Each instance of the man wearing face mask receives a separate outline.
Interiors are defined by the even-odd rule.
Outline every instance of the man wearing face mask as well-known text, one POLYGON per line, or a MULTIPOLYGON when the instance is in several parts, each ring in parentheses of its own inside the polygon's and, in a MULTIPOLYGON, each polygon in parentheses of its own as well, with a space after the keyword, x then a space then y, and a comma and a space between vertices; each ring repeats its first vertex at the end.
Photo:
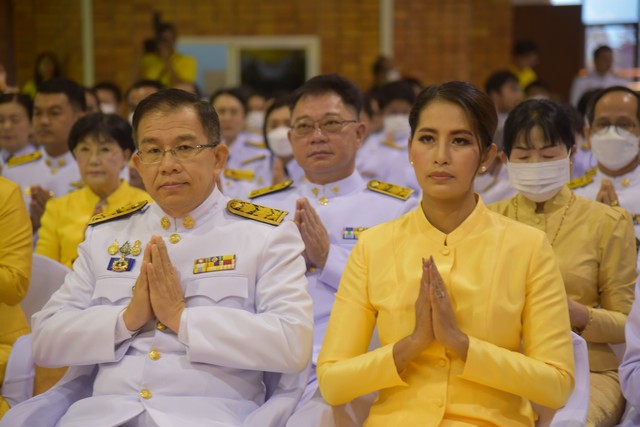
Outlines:
POLYGON ((614 86, 601 91, 594 96, 587 114, 589 128, 586 132, 587 143, 591 145, 592 151, 598 162, 598 166, 583 176, 572 181, 571 185, 577 195, 596 200, 612 206, 621 206, 631 213, 634 223, 636 237, 640 237, 640 169, 638 169, 638 161, 640 134, 640 97, 633 91, 623 86, 614 86))

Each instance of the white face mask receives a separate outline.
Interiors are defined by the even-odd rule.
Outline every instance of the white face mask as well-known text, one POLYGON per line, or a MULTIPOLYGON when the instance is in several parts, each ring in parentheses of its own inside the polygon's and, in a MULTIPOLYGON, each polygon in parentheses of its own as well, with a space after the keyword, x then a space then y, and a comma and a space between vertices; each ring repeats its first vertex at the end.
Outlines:
POLYGON ((268 132, 266 136, 269 146, 274 153, 278 157, 288 157, 293 155, 293 151, 290 143, 288 138, 288 134, 289 128, 284 126, 280 126, 268 132))
POLYGON ((394 68, 393 68, 387 72, 386 76, 387 82, 393 82, 397 81, 401 79, 401 75, 398 69, 394 68))
POLYGON ((261 133, 263 128, 264 123, 265 115, 263 111, 249 111, 246 117, 246 125, 248 131, 257 132, 261 133))
POLYGON ((405 140, 409 138, 411 130, 409 123, 409 116, 402 114, 394 114, 392 115, 388 115, 383 117, 384 128, 385 134, 390 136, 395 140, 405 140))
POLYGON ((620 128, 609 126, 608 128, 590 136, 591 149, 598 162, 608 169, 616 171, 630 164, 636 157, 639 151, 639 138, 635 134, 620 128))
POLYGON ((507 162, 507 167, 509 175, 509 179, 512 186, 527 198, 535 202, 544 202, 548 200, 558 193, 563 186, 570 181, 570 160, 568 155, 566 158, 547 162, 527 163, 519 163, 507 162))
POLYGON ((116 113, 116 109, 115 105, 106 103, 101 103, 100 105, 100 109, 102 113, 107 114, 114 114, 116 113))

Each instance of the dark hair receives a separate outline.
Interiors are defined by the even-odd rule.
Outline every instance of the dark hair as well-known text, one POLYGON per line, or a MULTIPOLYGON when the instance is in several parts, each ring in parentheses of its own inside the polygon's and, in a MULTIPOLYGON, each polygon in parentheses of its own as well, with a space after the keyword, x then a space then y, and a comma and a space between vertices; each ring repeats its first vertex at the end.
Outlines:
POLYGON ((22 106, 26 113, 28 117, 29 121, 31 121, 33 112, 33 102, 28 95, 20 94, 16 94, 4 93, 0 95, 0 104, 10 103, 14 102, 22 106))
POLYGON ((374 99, 374 98, 371 94, 367 93, 365 93, 364 95, 363 93, 362 108, 362 112, 364 112, 370 119, 373 118, 374 113, 373 108, 371 104, 374 99))
POLYGON ((99 140, 104 139, 112 139, 124 150, 130 150, 131 154, 135 151, 135 147, 132 137, 132 129, 128 121, 114 114, 105 114, 100 112, 85 115, 76 122, 70 131, 68 143, 71 153, 78 144, 88 137, 93 137, 99 140))
POLYGON ((486 94, 470 83, 457 81, 453 81, 428 87, 419 94, 411 110, 409 117, 412 138, 418 126, 420 113, 431 103, 438 101, 451 103, 460 107, 465 111, 472 127, 477 135, 482 151, 490 147, 497 127, 497 114, 491 99, 486 94))
POLYGON ((524 93, 528 96, 529 92, 535 88, 540 88, 545 90, 549 93, 550 89, 548 85, 545 81, 541 80, 537 79, 539 80, 535 80, 527 85, 524 89, 524 93))
MULTIPOLYGON (((91 88, 87 87, 83 87, 83 91, 85 92, 85 95, 88 94, 93 97, 96 102, 97 106, 99 107, 100 102, 95 91, 91 88)), ((86 99, 85 97, 85 101, 86 103, 86 99)))
POLYGON ((53 64, 53 77, 61 77, 62 73, 60 65, 57 57, 54 53, 49 51, 44 51, 46 52, 42 52, 36 57, 34 71, 34 82, 37 88, 44 82, 43 77, 39 73, 39 66, 42 60, 47 59, 51 60, 53 64))
POLYGON ((392 60, 388 57, 381 55, 382 56, 378 56, 372 65, 372 71, 375 76, 379 75, 388 68, 388 65, 391 61, 392 60))
POLYGON ((144 79, 135 82, 125 93, 125 99, 128 99, 129 94, 134 90, 139 89, 145 87, 151 87, 155 88, 160 91, 166 88, 164 84, 156 80, 144 79))
POLYGON ((563 106, 566 110, 569 116, 571 128, 574 134, 578 134, 583 135, 584 133, 585 119, 583 114, 581 114, 579 110, 572 106, 568 104, 563 104, 563 106))
POLYGON ((553 101, 541 99, 532 99, 523 102, 510 112, 504 126, 503 149, 508 158, 516 141, 519 136, 524 136, 526 144, 531 147, 530 135, 533 129, 537 127, 542 131, 546 140, 550 146, 554 146, 564 144, 569 152, 575 142, 575 138, 571 123, 570 115, 566 107, 553 101))
POLYGON ((578 111, 584 116, 586 116, 588 111, 589 104, 593 96, 598 93, 601 89, 597 88, 593 89, 587 91, 582 94, 578 102, 577 107, 578 111))
POLYGON ((223 88, 218 90, 211 95, 210 102, 212 105, 219 96, 226 95, 233 97, 239 101, 242 107, 244 115, 246 115, 248 108, 247 104, 248 102, 248 91, 244 88, 233 87, 235 88, 223 88))
POLYGON ((122 94, 120 88, 115 84, 111 82, 101 82, 94 85, 92 89, 96 92, 99 90, 104 90, 109 91, 113 94, 115 99, 118 104, 122 101, 122 94))
POLYGON ((153 112, 173 112, 185 108, 190 108, 194 110, 198 116, 209 144, 219 145, 220 139, 220 126, 218 116, 211 104, 198 98, 196 95, 179 89, 165 89, 150 95, 140 102, 136 108, 133 117, 133 136, 136 147, 138 146, 137 135, 138 126, 141 120, 147 115, 153 112))
POLYGON ((156 31, 157 37, 158 38, 166 31, 171 31, 175 37, 177 35, 177 31, 175 26, 172 23, 166 22, 163 23, 160 23, 157 27, 156 31))
POLYGON ((72 80, 60 77, 55 77, 44 82, 37 88, 36 99, 38 94, 56 94, 61 93, 67 96, 69 102, 75 111, 86 111, 86 104, 84 92, 84 88, 74 81, 72 80))
POLYGON ((384 84, 379 90, 377 98, 381 110, 385 108, 389 103, 395 100, 401 100, 405 101, 411 106, 416 100, 416 96, 414 88, 414 83, 408 80, 400 80, 384 84))
POLYGON ((311 95, 323 95, 333 93, 339 96, 346 107, 349 107, 355 110, 355 118, 359 121, 359 115, 362 108, 362 94, 358 87, 349 80, 337 74, 322 74, 314 77, 310 79, 297 89, 293 94, 291 100, 290 107, 292 111, 300 100, 301 98, 311 95))
POLYGON ((490 94, 493 92, 500 92, 503 86, 509 83, 514 83, 518 84, 519 80, 515 74, 507 70, 503 70, 494 73, 490 75, 485 84, 485 93, 490 94))
POLYGON ((606 45, 600 45, 594 50, 593 55, 593 60, 595 61, 600 54, 607 52, 613 52, 612 48, 606 45))
POLYGON ((289 107, 290 101, 289 96, 282 96, 284 97, 277 98, 270 102, 265 112, 265 116, 263 126, 263 135, 265 143, 271 152, 267 136, 267 126, 269 117, 273 111, 285 107, 289 107))
POLYGON ((624 92, 633 96, 636 100, 636 116, 639 122, 640 120, 640 95, 627 87, 623 86, 613 86, 600 90, 593 95, 589 101, 587 109, 587 119, 590 126, 591 126, 594 120, 595 110, 597 104, 601 98, 610 93, 615 92, 624 92))
POLYGON ((512 55, 517 56, 525 55, 531 53, 538 53, 538 47, 536 43, 530 40, 520 40, 513 46, 512 55))

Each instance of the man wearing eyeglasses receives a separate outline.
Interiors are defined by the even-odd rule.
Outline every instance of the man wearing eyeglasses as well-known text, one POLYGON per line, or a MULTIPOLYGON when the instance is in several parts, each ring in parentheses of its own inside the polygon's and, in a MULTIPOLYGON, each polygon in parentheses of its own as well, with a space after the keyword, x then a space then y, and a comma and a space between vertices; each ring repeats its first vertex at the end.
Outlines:
MULTIPOLYGON (((297 183, 292 181, 252 192, 248 197, 260 203, 288 211, 287 218, 297 225, 305 245, 304 257, 306 262, 310 293, 314 302, 314 338, 313 361, 315 367, 337 288, 349 254, 360 233, 370 227, 395 218, 414 208, 417 202, 410 189, 378 181, 365 181, 355 169, 356 154, 365 137, 365 125, 358 119, 362 104, 362 94, 355 85, 343 77, 333 74, 316 76, 308 81, 293 94, 291 106, 291 126, 289 138, 296 161, 304 171, 305 177, 297 183)), ((332 425, 331 413, 307 415, 306 407, 297 416, 306 421, 295 425, 332 425), (327 419, 310 421, 310 417, 325 416, 327 419)), ((316 392, 317 383, 314 371, 302 401, 310 399, 316 392)), ((321 399, 317 393, 315 399, 321 399)))
POLYGON ((224 166, 228 151, 220 141, 218 118, 211 105, 186 92, 170 89, 149 96, 138 105, 133 120, 134 140, 139 151, 134 163, 155 203, 130 205, 111 215, 94 217, 79 250, 79 258, 61 288, 33 320, 33 350, 36 363, 50 367, 71 365, 69 374, 50 391, 12 409, 1 425, 197 426, 283 426, 301 394, 307 378, 312 338, 312 308, 306 285, 302 240, 294 223, 282 222, 285 212, 236 200, 228 200, 216 187, 216 180, 224 166), (40 419, 33 415, 33 408, 52 402, 40 419), (77 380, 90 387, 78 392, 77 380), (56 389, 63 391, 62 402, 56 399, 56 389), (29 412, 31 418, 20 417, 29 412))
POLYGON ((638 166, 638 155, 640 151, 640 97, 633 91, 623 86, 615 86, 602 90, 595 95, 587 115, 588 127, 586 134, 587 143, 591 145, 592 151, 598 162, 597 168, 588 171, 585 176, 575 179, 570 185, 577 195, 596 200, 612 206, 621 206, 632 214, 637 238, 640 238, 640 170, 638 166))

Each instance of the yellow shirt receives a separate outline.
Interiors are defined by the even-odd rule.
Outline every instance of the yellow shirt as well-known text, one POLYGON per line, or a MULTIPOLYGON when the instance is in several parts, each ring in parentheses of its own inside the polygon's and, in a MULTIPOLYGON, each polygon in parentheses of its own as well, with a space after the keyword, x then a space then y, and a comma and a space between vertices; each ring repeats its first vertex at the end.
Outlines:
MULTIPOLYGON (((99 197, 87 187, 57 198, 51 199, 47 202, 41 221, 41 226, 35 252, 53 259, 71 268, 74 261, 78 256, 77 247, 83 241, 86 225, 94 213, 96 206, 100 201, 99 197)), ((151 201, 151 197, 144 191, 130 186, 127 182, 123 181, 117 190, 106 198, 106 203, 102 208, 102 212, 110 212, 128 204, 144 200, 151 201)))
POLYGON ((452 233, 445 235, 429 223, 421 208, 362 233, 351 254, 337 293, 317 370, 320 389, 326 401, 336 406, 378 389, 380 393, 371 410, 366 426, 437 426, 470 425, 533 426, 534 418, 529 399, 547 407, 559 408, 566 402, 573 388, 573 356, 566 296, 553 252, 543 233, 491 212, 479 201, 469 217, 452 233), (393 344, 412 333, 415 325, 415 304, 422 272, 422 258, 432 255, 448 289, 458 325, 469 337, 469 348, 466 362, 445 351, 442 345, 434 341, 399 375, 393 359, 393 344), (374 326, 378 327, 381 348, 366 352, 374 326))
MULTIPOLYGON (((142 63, 142 75, 144 79, 150 79, 159 81, 169 88, 178 82, 171 81, 171 73, 167 70, 165 62, 160 56, 154 53, 148 53, 143 56, 142 63)), ((174 51, 171 57, 172 66, 177 76, 183 81, 192 83, 196 81, 197 62, 193 57, 174 51)))
POLYGON ((573 300, 589 307, 591 320, 581 335, 587 341, 591 371, 599 371, 617 369, 619 361, 607 343, 624 343, 624 326, 634 298, 634 287, 637 278, 635 236, 632 222, 628 213, 621 208, 614 208, 576 195, 568 209, 567 208, 573 193, 565 186, 558 194, 544 204, 544 213, 535 213, 536 204, 521 195, 490 205, 490 209, 546 232, 549 240, 553 242, 553 247, 563 277, 567 295, 573 300))
MULTIPOLYGON (((26 294, 28 289, 30 279, 32 258, 32 234, 31 223, 21 193, 20 186, 0 176, 0 385, 3 381, 5 370, 12 344, 20 336, 29 332, 28 324, 24 314, 19 304, 26 294)), ((9 407, 0 395, 0 419, 9 407)))
POLYGON ((532 68, 526 68, 522 69, 518 68, 515 65, 511 65, 508 70, 515 74, 519 81, 520 87, 524 90, 530 84, 537 80, 537 75, 532 68))

